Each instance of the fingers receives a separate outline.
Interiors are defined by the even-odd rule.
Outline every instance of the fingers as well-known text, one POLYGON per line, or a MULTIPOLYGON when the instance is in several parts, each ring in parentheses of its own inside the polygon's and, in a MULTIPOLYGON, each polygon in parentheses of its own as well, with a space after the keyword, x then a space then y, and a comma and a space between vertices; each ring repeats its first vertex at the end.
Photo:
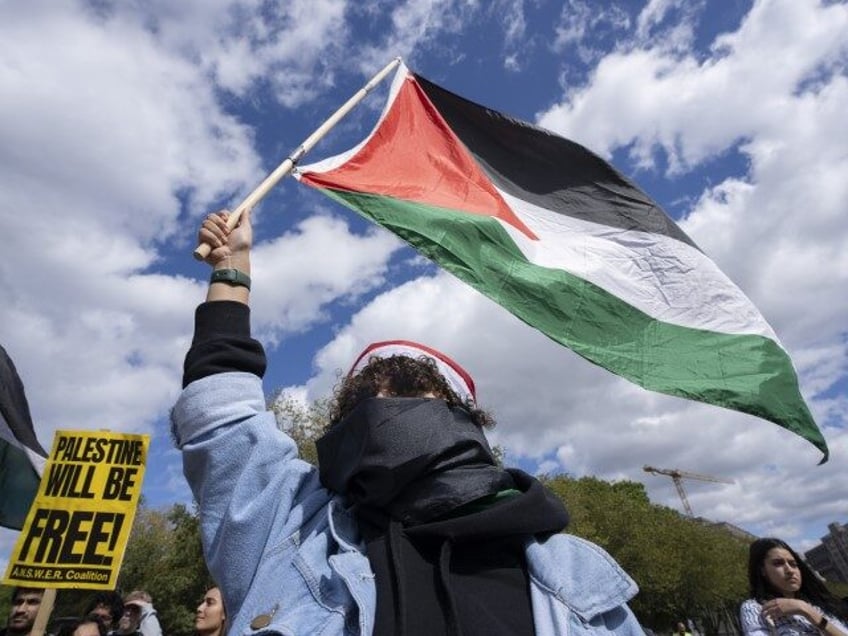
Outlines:
POLYGON ((775 600, 771 600, 764 604, 762 608, 762 612, 766 619, 774 620, 779 617, 782 613, 779 608, 779 606, 775 600))
POLYGON ((793 613, 793 604, 786 601, 786 599, 772 599, 764 604, 762 608, 762 612, 766 619, 774 620, 793 613))
POLYGON ((213 250, 220 247, 224 246, 230 233, 227 223, 229 216, 228 210, 209 214, 203 221, 200 229, 198 233, 198 242, 208 244, 213 250))

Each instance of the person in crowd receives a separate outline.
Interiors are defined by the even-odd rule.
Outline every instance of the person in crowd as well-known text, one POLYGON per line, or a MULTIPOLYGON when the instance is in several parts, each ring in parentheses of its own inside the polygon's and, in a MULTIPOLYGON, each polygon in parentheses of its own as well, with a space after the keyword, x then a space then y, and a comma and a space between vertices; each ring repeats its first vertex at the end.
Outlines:
POLYGON ((261 379, 266 365, 263 348, 250 334, 249 307, 251 226, 248 212, 233 231, 226 229, 227 212, 211 214, 202 223, 198 239, 212 249, 206 260, 213 268, 206 301, 197 308, 194 339, 184 367, 184 390, 172 412, 174 436, 183 454, 184 472, 199 503, 204 550, 211 573, 221 585, 231 621, 229 633, 357 634, 404 635, 643 634, 626 602, 638 591, 635 583, 600 547, 561 532, 569 520, 563 503, 537 480, 523 472, 499 468, 481 428, 492 421, 477 405, 473 380, 454 360, 430 347, 407 341, 385 341, 366 348, 336 391, 329 429, 318 442, 319 469, 299 459, 294 441, 277 428, 273 413, 267 412, 261 379))
POLYGON ((98 615, 92 614, 86 615, 88 616, 64 623, 56 636, 106 636, 107 632, 106 627, 100 619, 98 615))
POLYGON ((162 636, 162 632, 153 603, 151 595, 144 590, 135 590, 126 595, 123 601, 124 605, 124 613, 122 617, 122 622, 127 618, 126 622, 131 632, 120 632, 125 634, 137 631, 143 636, 162 636))
POLYGON ((42 588, 13 587, 11 597, 12 603, 5 628, 0 631, 0 636, 29 636, 33 628, 41 603, 44 592, 42 588))
POLYGON ((123 606, 122 615, 118 622, 115 634, 122 636, 141 636, 139 629, 141 618, 141 610, 139 606, 133 603, 129 603, 123 606))
POLYGON ((778 538, 762 538, 754 541, 749 547, 748 574, 751 598, 743 602, 740 609, 741 626, 745 635, 761 635, 790 636, 801 634, 822 634, 830 636, 848 636, 848 629, 845 624, 846 614, 845 604, 831 593, 813 571, 788 544, 778 538))
POLYGON ((115 591, 102 591, 94 594, 87 605, 84 614, 86 616, 93 615, 97 616, 105 628, 107 633, 110 634, 116 631, 123 612, 123 598, 115 591))
POLYGON ((223 636, 226 632, 226 613, 220 589, 215 585, 204 593, 204 597, 196 611, 195 629, 198 636, 223 636))
POLYGON ((693 636, 683 621, 678 622, 674 631, 674 636, 693 636))

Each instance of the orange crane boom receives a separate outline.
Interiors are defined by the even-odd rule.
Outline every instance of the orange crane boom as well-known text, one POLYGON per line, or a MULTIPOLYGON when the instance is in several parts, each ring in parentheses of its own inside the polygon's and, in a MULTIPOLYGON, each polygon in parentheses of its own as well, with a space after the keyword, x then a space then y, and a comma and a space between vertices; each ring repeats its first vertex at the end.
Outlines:
POLYGON ((645 465, 642 470, 649 473, 668 476, 672 478, 687 515, 691 517, 694 516, 693 512, 688 500, 682 481, 684 478, 701 481, 731 484, 735 483, 733 480, 676 469, 663 469, 645 465))

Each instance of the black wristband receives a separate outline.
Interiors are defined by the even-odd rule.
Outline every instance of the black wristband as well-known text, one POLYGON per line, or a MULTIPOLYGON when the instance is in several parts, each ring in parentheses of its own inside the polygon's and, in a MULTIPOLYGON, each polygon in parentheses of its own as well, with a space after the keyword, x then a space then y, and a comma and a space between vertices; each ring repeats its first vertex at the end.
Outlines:
POLYGON ((248 275, 236 269, 217 269, 212 272, 210 279, 210 283, 221 282, 225 283, 231 286, 242 286, 250 290, 251 286, 251 280, 248 275))
POLYGON ((826 616, 823 614, 821 619, 818 623, 817 625, 818 629, 822 631, 823 632, 825 631, 829 622, 826 616))

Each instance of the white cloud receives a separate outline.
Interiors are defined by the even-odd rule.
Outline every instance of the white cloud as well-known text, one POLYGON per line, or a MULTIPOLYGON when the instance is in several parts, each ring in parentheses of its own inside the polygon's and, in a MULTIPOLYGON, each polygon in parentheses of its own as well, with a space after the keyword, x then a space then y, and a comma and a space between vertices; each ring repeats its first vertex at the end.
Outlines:
POLYGON ((253 275, 257 287, 263 293, 253 295, 252 310, 255 325, 263 339, 276 343, 281 333, 301 330, 321 319, 324 306, 335 299, 353 298, 384 283, 387 260, 401 245, 398 239, 386 232, 373 230, 363 236, 354 236, 346 223, 337 217, 325 216, 313 216, 300 223, 294 230, 256 248, 252 257, 253 275), (287 281, 282 286, 276 281, 287 281))
POLYGON ((604 53, 604 49, 596 40, 611 33, 618 34, 625 32, 631 26, 631 20, 626 10, 615 3, 602 7, 595 3, 590 3, 580 0, 568 0, 563 6, 557 23, 554 27, 554 39, 550 47, 556 52, 562 54, 574 49, 579 59, 585 64, 595 63, 604 53))
POLYGON ((332 74, 319 72, 322 68, 326 70, 329 62, 342 56, 348 44, 348 36, 344 19, 348 4, 345 0, 294 0, 283 3, 267 3, 256 0, 192 0, 176 3, 157 0, 153 2, 131 3, 114 3, 107 14, 113 21, 117 15, 135 24, 145 25, 165 50, 190 60, 212 75, 219 86, 243 98, 261 81, 271 85, 280 103, 290 108, 298 107, 332 85, 332 74))
POLYGON ((683 51, 688 49, 692 44, 698 16, 703 10, 706 3, 702 0, 650 0, 639 14, 636 23, 636 40, 645 43, 650 41, 668 51, 683 51))
MULTIPOLYGON (((814 11, 809 3, 765 2, 749 16, 739 31, 717 39, 715 50, 722 52, 701 62, 690 56, 669 55, 662 47, 645 47, 608 55, 598 65, 588 85, 568 93, 565 100, 538 116, 541 124, 577 140, 602 154, 634 142, 633 154, 647 167, 653 167, 657 146, 667 153, 672 174, 714 157, 738 140, 799 122, 791 118, 803 97, 795 91, 824 67, 846 56, 843 34, 846 23, 844 4, 814 11), (763 60, 775 59, 784 55, 793 62, 763 66, 763 60)), ((831 74, 831 82, 841 81, 831 74)))
POLYGON ((181 355, 191 323, 182 310, 187 297, 201 299, 201 287, 183 278, 150 273, 160 258, 158 248, 174 236, 181 212, 177 192, 187 193, 195 210, 255 179, 259 169, 250 131, 218 106, 211 86, 198 68, 162 50, 148 31, 123 19, 101 21, 66 4, 59 6, 35 2, 26 5, 4 4, 0 9, 0 131, 0 217, 8 237, 0 267, 0 338, 21 362, 41 438, 48 443, 54 429, 64 427, 148 430, 174 397, 181 355))
POLYGON ((398 4, 391 4, 392 8, 389 14, 391 26, 380 38, 379 43, 362 46, 359 52, 360 67, 365 74, 370 74, 387 63, 393 57, 400 56, 409 61, 411 67, 415 66, 416 57, 432 54, 434 49, 441 56, 455 57, 463 55, 455 52, 455 48, 448 45, 446 49, 444 36, 459 34, 469 25, 469 20, 479 11, 478 3, 470 0, 407 0, 398 4))
POLYGON ((509 71, 514 72, 520 71, 524 64, 524 59, 533 46, 532 38, 527 37, 527 23, 524 10, 524 0, 501 0, 491 5, 490 10, 502 27, 504 34, 504 68, 509 71))
POLYGON ((162 51, 146 31, 118 19, 101 25, 78 13, 60 9, 39 15, 39 38, 32 38, 33 16, 15 13, 5 4, 3 31, 2 89, 5 96, 0 105, 0 133, 3 143, 3 191, 12 195, 3 204, 33 207, 33 197, 56 197, 56 192, 34 192, 39 181, 48 180, 61 188, 61 200, 44 201, 44 210, 58 223, 72 208, 77 221, 96 219, 111 230, 128 231, 146 241, 170 236, 180 207, 174 192, 182 188, 191 192, 194 204, 202 209, 223 192, 231 191, 247 176, 257 174, 258 162, 252 149, 250 131, 217 105, 212 88, 197 68, 162 51))

